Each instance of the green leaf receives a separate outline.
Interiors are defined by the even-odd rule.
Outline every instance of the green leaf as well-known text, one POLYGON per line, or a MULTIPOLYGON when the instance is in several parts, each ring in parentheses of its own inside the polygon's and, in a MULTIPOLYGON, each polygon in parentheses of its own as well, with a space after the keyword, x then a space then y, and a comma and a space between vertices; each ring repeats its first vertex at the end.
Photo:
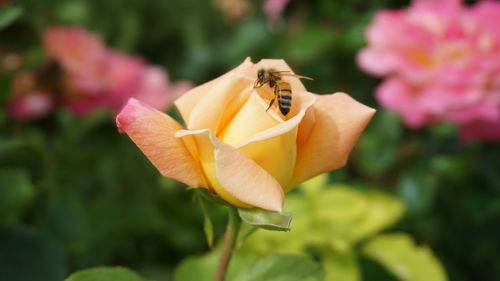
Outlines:
MULTIPOLYGON (((214 281, 215 272, 219 258, 219 249, 215 249, 207 254, 200 256, 188 258, 184 260, 176 267, 173 280, 178 281, 214 281)), ((234 280, 234 277, 243 271, 251 261, 253 259, 247 255, 241 255, 237 250, 232 256, 227 275, 227 280, 234 280)))
POLYGON ((289 231, 292 218, 292 213, 284 212, 272 212, 257 208, 249 209, 243 208, 239 208, 238 212, 243 221, 248 224, 270 230, 285 231, 289 231))
POLYGON ((45 234, 26 227, 11 227, 4 226, 0 228, 0 275, 2 280, 17 281, 47 281, 62 280, 66 275, 66 259, 61 246, 45 234))
POLYGON ((405 202, 410 214, 420 214, 425 213, 431 206, 432 208, 437 188, 435 176, 426 169, 420 170, 414 169, 416 170, 406 172, 400 177, 397 188, 397 192, 405 202))
POLYGON ((404 206, 401 200, 389 194, 374 190, 358 190, 344 186, 337 185, 331 188, 326 189, 309 203, 315 207, 314 212, 310 215, 310 220, 314 221, 313 230, 317 238, 326 241, 338 251, 346 251, 356 243, 395 223, 404 214, 404 206))
POLYGON ((147 281, 139 275, 133 271, 127 268, 119 267, 97 267, 95 268, 87 269, 79 271, 75 273, 68 277, 65 281, 147 281))
POLYGON ((248 251, 257 255, 264 256, 270 253, 276 254, 297 255, 302 254, 305 248, 310 244, 311 240, 317 239, 316 232, 315 235, 311 235, 311 210, 309 205, 304 198, 303 194, 295 193, 288 196, 284 207, 286 211, 292 211, 296 214, 293 219, 293 227, 290 232, 278 231, 268 231, 264 229, 258 230, 248 238, 241 248, 242 251, 248 251))
POLYGON ((5 169, 0 171, 0 219, 2 220, 15 218, 19 213, 23 207, 27 205, 34 195, 34 189, 30 181, 28 174, 24 170, 18 169, 5 169))
POLYGON ((334 251, 322 251, 322 261, 323 267, 326 273, 325 281, 357 281, 361 280, 361 274, 357 256, 353 251, 342 253, 334 251))
POLYGON ((324 272, 320 265, 310 259, 305 257, 295 256, 276 255, 266 257, 259 260, 246 272, 239 276, 235 281, 259 281, 263 280, 270 281, 310 281, 323 280, 324 276, 324 272))
POLYGON ((23 9, 18 6, 4 5, 0 8, 0 30, 5 28, 9 26, 11 24, 23 13, 23 9))
POLYGON ((329 174, 325 173, 308 180, 300 185, 300 190, 306 193, 307 194, 313 195, 317 194, 324 188, 325 188, 328 182, 328 175, 329 174))
POLYGON ((370 240, 364 245, 362 250, 365 255, 378 262, 401 280, 406 281, 441 281, 448 280, 445 272, 441 264, 428 247, 424 246, 417 246, 409 235, 402 233, 395 233, 376 236, 370 240))
POLYGON ((307 25, 297 36, 290 38, 289 51, 289 57, 301 62, 303 62, 317 58, 323 53, 330 49, 335 41, 338 33, 333 32, 331 29, 318 25, 307 25))
POLYGON ((205 200, 199 192, 195 192, 195 197, 199 204, 203 214, 204 218, 204 231, 207 241, 208 246, 212 249, 214 242, 214 233, 213 224, 207 209, 205 200))
POLYGON ((75 25, 80 24, 88 20, 89 14, 89 6, 88 2, 84 1, 63 1, 54 7, 55 13, 58 19, 58 21, 62 22, 66 24, 71 24, 75 25))
POLYGON ((208 190, 203 188, 197 188, 195 191, 198 195, 207 200, 211 202, 212 202, 220 204, 227 205, 229 204, 227 203, 221 199, 215 194, 208 190))
POLYGON ((399 116, 395 114, 384 111, 380 111, 375 115, 373 120, 370 124, 357 145, 355 152, 358 157, 353 159, 358 161, 356 163, 365 173, 371 175, 380 175, 389 170, 394 165, 398 159, 398 148, 400 145, 400 141, 403 135, 403 127, 399 116))

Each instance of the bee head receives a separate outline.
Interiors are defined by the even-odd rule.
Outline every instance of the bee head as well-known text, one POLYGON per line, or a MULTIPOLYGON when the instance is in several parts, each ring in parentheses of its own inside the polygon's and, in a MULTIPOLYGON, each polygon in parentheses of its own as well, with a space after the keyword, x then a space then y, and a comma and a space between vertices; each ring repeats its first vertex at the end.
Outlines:
POLYGON ((254 88, 259 88, 264 85, 265 75, 265 71, 264 69, 260 69, 257 74, 257 79, 256 79, 254 84, 254 88))
POLYGON ((260 80, 262 80, 264 77, 265 73, 264 69, 260 69, 257 74, 257 78, 260 80))

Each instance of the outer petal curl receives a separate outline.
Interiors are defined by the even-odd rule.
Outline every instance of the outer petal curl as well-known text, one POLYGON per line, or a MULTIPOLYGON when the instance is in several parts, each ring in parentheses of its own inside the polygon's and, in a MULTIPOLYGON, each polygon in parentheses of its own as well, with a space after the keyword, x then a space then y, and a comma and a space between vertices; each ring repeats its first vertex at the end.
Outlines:
POLYGON ((310 116, 304 119, 303 123, 299 129, 299 141, 297 160, 292 183, 285 190, 289 190, 303 181, 320 174, 343 166, 346 162, 349 154, 360 135, 374 114, 375 110, 356 101, 343 92, 330 95, 317 95, 317 101, 310 110, 313 110, 314 117, 310 116), (309 131, 309 137, 302 136, 306 131, 309 131), (304 122, 314 122, 313 126, 304 122))
POLYGON ((284 193, 279 183, 267 172, 242 152, 232 146, 218 140, 208 129, 193 131, 183 130, 176 132, 176 137, 183 138, 194 138, 198 150, 201 163, 211 187, 224 200, 236 206, 245 207, 257 207, 273 211, 281 211, 284 199, 284 193))
POLYGON ((126 133, 160 172, 164 176, 184 183, 192 187, 206 187, 207 185, 200 168, 182 141, 174 136, 175 132, 183 128, 177 122, 167 115, 137 100, 132 98, 128 102, 116 118, 116 122, 120 131, 126 133))

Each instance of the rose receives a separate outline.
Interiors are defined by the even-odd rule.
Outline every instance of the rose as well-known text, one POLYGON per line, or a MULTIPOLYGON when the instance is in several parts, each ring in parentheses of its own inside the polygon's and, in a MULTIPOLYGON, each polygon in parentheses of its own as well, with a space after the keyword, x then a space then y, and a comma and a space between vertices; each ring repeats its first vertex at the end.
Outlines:
POLYGON ((142 58, 122 53, 106 46, 100 37, 83 29, 76 27, 53 26, 46 29, 43 34, 43 43, 48 55, 57 63, 62 76, 61 99, 58 103, 66 105, 74 114, 84 115, 100 107, 109 109, 114 112, 118 112, 129 98, 133 97, 145 102, 158 109, 163 110, 170 106, 180 90, 187 90, 190 86, 189 82, 171 83, 165 70, 157 66, 148 65, 142 58))
POLYGON ((268 85, 258 89, 252 88, 260 68, 273 68, 284 71, 292 71, 283 60, 263 60, 255 65, 248 58, 239 66, 224 75, 193 89, 177 99, 175 103, 186 124, 186 129, 168 116, 132 98, 117 117, 117 127, 128 135, 162 174, 191 186, 207 188, 229 203, 241 207, 255 207, 275 211, 282 210, 284 193, 303 181, 317 175, 343 166, 353 146, 375 111, 357 102, 344 93, 329 95, 317 95, 307 92, 298 78, 288 77, 284 79, 290 83, 293 91, 293 99, 290 113, 284 118, 274 107, 266 112, 272 92, 268 85))
POLYGON ((376 92, 376 96, 380 103, 387 108, 401 114, 406 125, 414 128, 437 122, 450 122, 459 126, 462 139, 500 140, 500 62, 500 15, 500 3, 493 1, 482 1, 472 6, 465 5, 459 0, 442 0, 434 1, 414 0, 407 9, 382 11, 378 13, 366 31, 368 46, 358 54, 358 65, 368 73, 386 78, 376 92))

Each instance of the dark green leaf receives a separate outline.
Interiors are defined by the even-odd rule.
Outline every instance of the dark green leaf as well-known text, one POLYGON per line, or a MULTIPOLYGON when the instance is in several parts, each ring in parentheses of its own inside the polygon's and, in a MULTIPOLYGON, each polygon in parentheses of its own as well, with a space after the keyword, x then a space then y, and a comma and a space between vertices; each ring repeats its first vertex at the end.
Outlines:
POLYGON ((34 190, 28 175, 24 170, 16 169, 6 169, 4 170, 0 170, 0 215, 3 220, 17 216, 18 212, 34 197, 34 190))
POLYGON ((198 201, 204 217, 204 231, 207 241, 207 243, 210 248, 213 247, 214 241, 214 235, 213 224, 207 209, 205 200, 199 192, 196 192, 195 194, 197 201, 198 201))
POLYGON ((400 196, 406 203, 409 213, 413 214, 422 213, 428 210, 432 205, 436 191, 436 181, 432 174, 431 174, 425 170, 416 170, 414 171, 405 173, 401 177, 398 184, 397 191, 400 196))
POLYGON ((66 275, 66 261, 64 254, 60 245, 46 235, 35 230, 24 227, 0 227, 0 275, 2 280, 17 281, 49 281, 62 280, 66 275))
POLYGON ((0 30, 7 27, 15 21, 22 14, 23 10, 21 7, 8 5, 2 5, 4 6, 0 8, 0 30))
POLYGON ((249 209, 245 208, 239 208, 238 212, 243 221, 248 224, 263 228, 270 230, 286 231, 290 231, 290 225, 292 218, 292 213, 284 212, 277 212, 267 211, 262 209, 256 208, 249 209))
POLYGON ((93 268, 79 271, 75 273, 68 277, 65 281, 146 281, 146 280, 133 271, 129 269, 121 267, 96 267, 98 268, 93 268))
POLYGON ((227 205, 228 204, 221 199, 215 194, 207 190, 202 188, 199 188, 194 191, 200 195, 200 196, 209 201, 221 204, 227 205))
POLYGON ((264 280, 269 281, 310 281, 323 280, 324 276, 324 272, 320 265, 308 258, 304 257, 294 256, 277 255, 275 256, 268 256, 257 261, 250 269, 239 276, 235 281, 260 281, 264 280))

